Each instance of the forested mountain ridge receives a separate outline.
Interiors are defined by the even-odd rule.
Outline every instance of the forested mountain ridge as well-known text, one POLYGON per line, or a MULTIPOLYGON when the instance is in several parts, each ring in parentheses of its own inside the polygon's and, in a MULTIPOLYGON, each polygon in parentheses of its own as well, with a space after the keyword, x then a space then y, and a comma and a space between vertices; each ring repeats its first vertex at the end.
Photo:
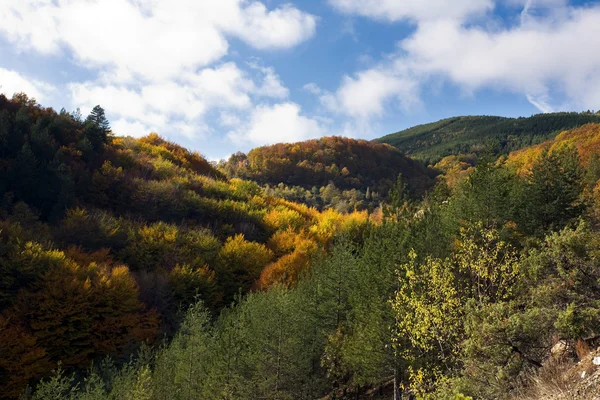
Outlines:
POLYGON ((253 149, 247 155, 239 153, 231 157, 226 167, 239 176, 251 179, 261 183, 275 185, 283 182, 289 185, 299 186, 309 189, 315 186, 320 187, 332 182, 341 189, 356 189, 365 190, 369 187, 373 190, 385 193, 393 186, 399 173, 406 178, 406 183, 417 191, 422 193, 430 184, 430 178, 424 165, 405 156, 392 146, 348 138, 336 137, 325 137, 296 143, 282 143, 253 149))
MULTIPOLYGON (((332 182, 314 191, 324 200, 317 208, 283 199, 280 194, 302 194, 290 186, 267 187, 236 176, 229 163, 212 166, 201 156, 153 134, 140 139, 114 137, 99 105, 88 117, 43 108, 22 94, 10 100, 0 96, 0 305, 0 397, 42 400, 68 400, 330 399, 529 400, 577 389, 577 381, 557 380, 566 370, 599 375, 592 361, 600 334, 600 229, 600 167, 596 167, 600 125, 590 124, 562 133, 553 141, 503 157, 481 157, 450 184, 448 175, 440 176, 423 198, 412 194, 402 176, 364 210, 340 210, 346 195, 373 201, 372 188, 340 190, 332 182)), ((308 142, 307 148, 333 148, 332 154, 357 154, 364 147, 397 154, 387 146, 328 137, 321 143, 308 142)), ((304 151, 284 144, 266 156, 267 163, 279 154, 304 151)))
POLYGON ((422 195, 434 185, 435 171, 426 167, 422 162, 410 159, 392 146, 363 140, 339 137, 326 137, 297 143, 282 143, 253 149, 248 154, 238 153, 231 156, 229 160, 219 164, 219 169, 229 177, 237 177, 254 181, 269 187, 273 193, 291 200, 298 201, 321 208, 332 207, 342 210, 355 209, 373 209, 378 207, 381 200, 385 199, 400 175, 409 193, 416 198, 422 195))
POLYGON ((583 113, 562 113, 537 114, 530 117, 510 118, 491 116, 466 116, 449 118, 432 123, 417 126, 376 139, 377 142, 389 144, 396 147, 408 155, 434 164, 446 156, 475 153, 500 155, 549 140, 561 132, 589 123, 600 122, 600 115, 589 112, 583 113))

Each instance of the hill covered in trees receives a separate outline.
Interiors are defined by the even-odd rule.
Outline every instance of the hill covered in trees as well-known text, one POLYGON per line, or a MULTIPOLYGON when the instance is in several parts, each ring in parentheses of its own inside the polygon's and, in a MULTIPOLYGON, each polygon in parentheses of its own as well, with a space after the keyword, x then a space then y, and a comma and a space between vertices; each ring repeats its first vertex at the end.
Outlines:
POLYGON ((417 126, 382 137, 377 142, 390 144, 410 156, 431 163, 435 163, 446 156, 462 154, 492 154, 497 155, 506 154, 519 149, 541 143, 554 137, 561 132, 589 123, 600 122, 600 114, 586 113, 555 113, 534 115, 530 117, 512 118, 489 116, 469 116, 449 118, 437 122, 417 126))
MULTIPOLYGON (((571 389, 563 371, 577 371, 576 386, 582 370, 597 378, 599 369, 591 363, 600 338, 600 229, 600 168, 595 167, 600 126, 592 123, 561 134, 553 141, 501 157, 482 157, 451 182, 448 175, 440 176, 425 197, 407 196, 405 180, 397 179, 377 209, 342 212, 324 203, 321 210, 280 197, 303 187, 301 180, 274 187, 233 176, 230 161, 214 167, 201 156, 153 134, 140 139, 114 137, 100 107, 84 120, 79 115, 45 109, 21 94, 10 100, 0 96, 0 189, 0 397, 42 400, 159 399, 220 399, 409 398, 421 400, 536 399, 571 389)), ((358 154, 354 142, 328 138, 324 142, 346 144, 348 154, 358 154)))
POLYGON ((87 368, 91 362, 110 355, 119 359, 141 345, 172 334, 180 322, 178 312, 201 298, 204 305, 214 313, 231 303, 236 296, 258 288, 295 282, 315 253, 326 251, 336 231, 357 237, 369 218, 366 212, 340 214, 334 210, 324 212, 268 195, 256 182, 227 178, 197 153, 191 152, 154 134, 138 139, 113 137, 102 107, 96 107, 85 120, 77 113, 42 108, 24 95, 16 95, 12 100, 0 95, 0 393, 2 398, 17 398, 27 383, 47 375, 60 364, 66 369, 87 368))
POLYGON ((219 169, 229 177, 236 177, 255 181, 270 188, 272 192, 291 200, 298 201, 321 208, 333 207, 340 210, 356 209, 374 209, 386 197, 401 175, 407 191, 416 197, 425 193, 434 183, 435 172, 425 167, 421 162, 410 159, 392 146, 361 140, 338 137, 326 137, 318 139, 295 143, 282 143, 253 149, 247 154, 239 153, 232 155, 228 161, 219 165, 219 169))

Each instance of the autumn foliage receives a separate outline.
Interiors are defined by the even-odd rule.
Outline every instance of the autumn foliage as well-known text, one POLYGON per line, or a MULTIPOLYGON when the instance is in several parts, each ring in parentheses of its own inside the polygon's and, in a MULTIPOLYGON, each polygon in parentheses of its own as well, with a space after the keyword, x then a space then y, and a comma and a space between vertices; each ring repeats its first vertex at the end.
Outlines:
MULTIPOLYGON (((140 139, 113 137, 101 107, 97 107, 89 118, 82 120, 79 115, 44 109, 23 94, 10 99, 0 95, 0 346, 0 386, 5 397, 16 398, 26 385, 48 375, 60 363, 68 370, 88 367, 91 361, 106 356, 123 357, 162 334, 171 335, 178 324, 178 311, 200 300, 214 312, 230 305, 239 294, 280 284, 293 286, 308 267, 314 253, 326 251, 337 234, 357 235, 357 230, 369 223, 366 213, 325 212, 271 195, 256 182, 238 178, 229 179, 198 153, 189 151, 152 133, 140 139)), ((368 143, 329 139, 329 145, 353 148, 357 156, 373 150, 368 143)), ((386 146, 378 145, 387 155, 381 160, 408 166, 410 162, 386 146)), ((357 186, 347 168, 358 171, 357 160, 336 174, 343 180, 357 186)))
POLYGON ((324 187, 331 182, 341 189, 369 189, 382 193, 387 193, 400 173, 405 177, 414 191, 421 193, 430 186, 431 181, 428 170, 419 162, 412 160, 393 147, 385 144, 339 137, 328 137, 292 144, 278 144, 254 149, 246 155, 241 153, 233 155, 224 167, 230 174, 235 175, 267 184, 276 185, 284 181, 287 185, 299 186, 309 189, 313 187, 324 187))

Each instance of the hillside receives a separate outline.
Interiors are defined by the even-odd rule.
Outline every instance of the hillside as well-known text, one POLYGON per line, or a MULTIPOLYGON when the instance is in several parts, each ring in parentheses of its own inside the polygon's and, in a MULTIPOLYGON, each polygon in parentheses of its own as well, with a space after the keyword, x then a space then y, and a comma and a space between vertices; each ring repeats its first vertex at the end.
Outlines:
POLYGON ((256 182, 226 178, 199 154, 185 149, 154 134, 138 139, 113 136, 102 108, 97 106, 85 120, 76 115, 43 108, 22 94, 9 99, 0 94, 0 398, 17 398, 27 383, 47 375, 61 362, 63 369, 87 368, 93 360, 107 356, 126 357, 140 345, 173 333, 181 321, 178 311, 200 299, 214 313, 229 305, 238 295, 279 283, 292 285, 306 268, 310 258, 327 249, 336 232, 358 237, 369 221, 366 212, 341 214, 331 210, 324 212, 266 194, 256 182))
POLYGON ((553 113, 536 115, 529 117, 509 118, 490 116, 469 116, 449 118, 429 124, 421 125, 376 139, 377 142, 390 144, 408 155, 431 163, 435 163, 445 156, 473 153, 490 153, 496 155, 507 154, 512 151, 540 143, 552 138, 562 131, 574 128, 592 122, 600 122, 600 115, 589 113, 553 113))
MULTIPOLYGON (((597 155, 600 124, 588 124, 562 133, 550 142, 496 159, 447 158, 448 167, 458 172, 453 186, 440 181, 424 198, 404 196, 404 182, 390 184, 392 195, 372 210, 340 212, 329 205, 321 210, 281 198, 277 191, 292 191, 330 178, 355 195, 368 184, 364 199, 373 199, 369 179, 387 179, 386 163, 402 167, 409 183, 426 170, 389 146, 339 138, 262 148, 248 155, 235 155, 230 162, 214 167, 198 154, 153 134, 139 139, 114 136, 99 105, 85 120, 76 114, 45 109, 23 95, 0 97, 0 399, 55 400, 145 399, 145 400, 370 398, 414 398, 420 400, 484 400, 544 399, 549 393, 592 393, 598 373, 593 363, 600 342, 600 164, 597 155), (306 167, 305 180, 291 181, 299 186, 267 185, 239 177, 254 162, 253 173, 258 176, 262 164, 271 176, 306 167), (238 177, 230 177, 237 156, 238 177), (365 171, 360 170, 361 156, 367 161, 365 171), (375 160, 377 151, 384 152, 383 160, 375 160)), ((339 190, 332 182, 317 190, 322 197, 339 190)))
POLYGON ((537 145, 513 152, 507 157, 507 163, 522 173, 531 170, 532 165, 542 152, 546 150, 551 152, 567 146, 572 146, 577 149, 583 166, 589 171, 600 168, 600 164, 598 160, 600 153, 600 123, 590 123, 575 129, 562 132, 553 139, 549 140, 537 145))
POLYGON ((399 173, 413 194, 421 194, 432 185, 433 172, 429 170, 420 162, 408 158, 392 146, 361 140, 337 137, 324 138, 289 144, 282 143, 253 149, 247 155, 240 153, 233 155, 222 168, 230 175, 252 180, 264 184, 272 185, 284 184, 308 189, 324 187, 331 183, 341 190, 358 190, 364 193, 367 189, 385 196, 396 182, 399 173))

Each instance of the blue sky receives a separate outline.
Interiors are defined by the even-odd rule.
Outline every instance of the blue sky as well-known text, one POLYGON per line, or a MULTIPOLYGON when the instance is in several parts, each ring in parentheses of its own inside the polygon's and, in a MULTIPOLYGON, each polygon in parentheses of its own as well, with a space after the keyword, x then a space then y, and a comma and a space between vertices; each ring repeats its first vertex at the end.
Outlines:
POLYGON ((528 116, 539 112, 600 109, 600 2, 557 0, 312 0, 295 1, 259 0, 2 0, 0 8, 0 89, 9 95, 21 90, 35 97, 42 105, 71 110, 80 107, 85 114, 97 103, 105 108, 117 135, 141 136, 153 131, 215 159, 261 145, 285 141, 297 141, 327 135, 340 135, 370 139, 422 123, 457 115, 528 116))

